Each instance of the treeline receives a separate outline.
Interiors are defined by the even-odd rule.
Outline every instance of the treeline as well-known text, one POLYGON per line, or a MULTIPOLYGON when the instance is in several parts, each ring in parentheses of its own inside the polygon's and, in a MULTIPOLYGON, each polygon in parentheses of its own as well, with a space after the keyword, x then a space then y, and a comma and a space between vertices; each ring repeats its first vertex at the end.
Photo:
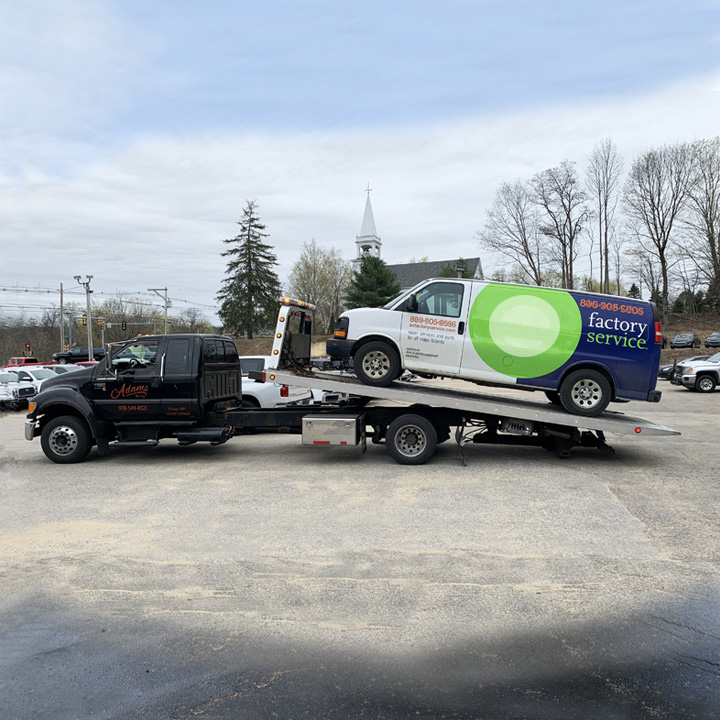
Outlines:
MULTIPOLYGON (((103 343, 118 342, 138 335, 164 331, 164 314, 155 305, 139 299, 121 295, 92 306, 91 324, 94 347, 99 347, 103 343), (104 327, 99 324, 98 319, 103 319, 104 327)), ((60 309, 54 307, 44 311, 40 318, 27 318, 23 316, 0 316, 0 364, 5 364, 10 356, 23 356, 29 343, 31 354, 47 362, 53 354, 61 349, 60 309)), ((81 321, 86 309, 76 304, 64 305, 63 346, 75 343, 83 348, 88 344, 87 325, 81 321)), ((190 308, 168 316, 168 333, 201 332, 215 332, 213 325, 196 308, 190 308)))
POLYGON ((720 137, 707 140, 663 146, 640 154, 625 173, 625 163, 612 140, 603 140, 592 150, 584 177, 580 178, 574 162, 567 160, 530 178, 501 183, 486 214, 484 228, 476 233, 481 246, 506 257, 510 266, 496 275, 499 279, 623 294, 623 279, 659 305, 665 322, 670 311, 696 312, 720 310, 720 137), (581 255, 590 259, 590 274, 579 278, 575 263, 581 255))

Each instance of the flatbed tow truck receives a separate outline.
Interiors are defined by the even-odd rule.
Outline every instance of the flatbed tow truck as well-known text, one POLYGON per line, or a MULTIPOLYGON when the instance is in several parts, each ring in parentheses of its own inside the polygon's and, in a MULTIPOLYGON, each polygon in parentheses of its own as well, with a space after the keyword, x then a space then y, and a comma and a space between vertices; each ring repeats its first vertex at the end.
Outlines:
POLYGON ((252 379, 323 390, 334 400, 331 404, 299 405, 265 410, 242 408, 240 363, 234 343, 229 337, 212 335, 143 336, 112 346, 105 359, 91 370, 66 374, 52 381, 31 401, 25 427, 25 439, 41 438, 42 450, 55 463, 81 462, 95 445, 102 456, 113 446, 157 445, 160 440, 174 438, 181 446, 203 441, 217 446, 237 436, 279 431, 302 434, 302 443, 314 446, 360 446, 364 452, 369 437, 373 443, 385 443, 390 455, 400 464, 419 465, 430 460, 438 445, 454 436, 464 463, 463 447, 471 442, 513 445, 539 445, 566 458, 574 447, 592 447, 607 455, 615 454, 604 434, 665 436, 680 434, 669 428, 618 412, 606 411, 596 417, 575 416, 552 404, 487 393, 441 387, 418 381, 396 381, 385 387, 368 386, 344 372, 318 372, 311 363, 313 305, 283 297, 276 326, 270 362, 262 372, 250 372, 252 379))
POLYGON ((559 457, 568 457, 573 447, 593 447, 610 456, 615 452, 606 442, 605 433, 620 435, 680 435, 677 431, 625 413, 606 411, 597 417, 575 416, 552 404, 481 392, 447 388, 416 381, 397 381, 386 387, 368 386, 355 378, 335 372, 317 372, 309 365, 312 330, 312 305, 283 297, 275 332, 271 364, 262 372, 250 373, 254 379, 323 390, 349 399, 347 405, 313 409, 291 407, 264 412, 229 413, 236 434, 282 428, 302 433, 304 445, 362 445, 364 451, 368 434, 374 443, 385 442, 390 455, 400 464, 423 464, 434 454, 437 444, 449 439, 454 428, 454 436, 464 461, 463 447, 470 442, 515 445, 537 445, 556 452, 559 457), (395 403, 391 405, 374 405, 375 401, 395 403))

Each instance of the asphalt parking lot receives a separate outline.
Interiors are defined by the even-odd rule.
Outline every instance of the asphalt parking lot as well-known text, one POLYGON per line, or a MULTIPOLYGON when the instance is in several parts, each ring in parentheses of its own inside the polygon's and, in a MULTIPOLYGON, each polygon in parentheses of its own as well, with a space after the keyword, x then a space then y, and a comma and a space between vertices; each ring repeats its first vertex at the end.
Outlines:
POLYGON ((609 458, 592 449, 577 449, 564 461, 540 448, 467 447, 464 467, 452 442, 444 443, 431 463, 417 468, 396 465, 381 446, 370 446, 363 458, 356 449, 302 447, 296 435, 239 437, 220 447, 179 447, 167 441, 156 448, 115 449, 110 457, 62 467, 45 460, 38 441, 23 440, 23 413, 0 415, 0 719, 261 718, 716 718, 720 716, 720 553, 719 492, 720 392, 703 396, 663 383, 663 403, 619 407, 683 432, 681 437, 607 437, 617 454, 609 458))

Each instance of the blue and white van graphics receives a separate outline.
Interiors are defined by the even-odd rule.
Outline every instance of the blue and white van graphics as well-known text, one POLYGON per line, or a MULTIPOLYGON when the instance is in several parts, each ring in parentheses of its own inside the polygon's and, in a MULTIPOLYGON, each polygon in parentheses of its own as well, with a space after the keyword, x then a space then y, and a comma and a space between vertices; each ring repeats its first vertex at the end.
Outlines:
POLYGON ((461 378, 483 384, 506 385, 546 392, 549 398, 577 415, 598 415, 611 400, 660 400, 660 393, 655 390, 661 350, 661 330, 654 304, 639 300, 574 291, 471 280, 433 279, 420 284, 381 308, 364 308, 347 311, 337 321, 334 337, 328 341, 327 352, 335 359, 353 358, 356 375, 368 385, 389 385, 404 369, 423 374, 461 378))

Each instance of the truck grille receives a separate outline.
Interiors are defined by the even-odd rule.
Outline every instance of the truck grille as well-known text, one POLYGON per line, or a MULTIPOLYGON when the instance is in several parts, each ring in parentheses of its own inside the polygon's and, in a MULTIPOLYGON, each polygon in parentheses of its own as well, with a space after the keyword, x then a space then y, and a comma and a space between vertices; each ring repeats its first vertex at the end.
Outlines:
POLYGON ((36 392, 34 387, 25 387, 17 389, 17 396, 20 398, 26 398, 34 396, 36 392))

